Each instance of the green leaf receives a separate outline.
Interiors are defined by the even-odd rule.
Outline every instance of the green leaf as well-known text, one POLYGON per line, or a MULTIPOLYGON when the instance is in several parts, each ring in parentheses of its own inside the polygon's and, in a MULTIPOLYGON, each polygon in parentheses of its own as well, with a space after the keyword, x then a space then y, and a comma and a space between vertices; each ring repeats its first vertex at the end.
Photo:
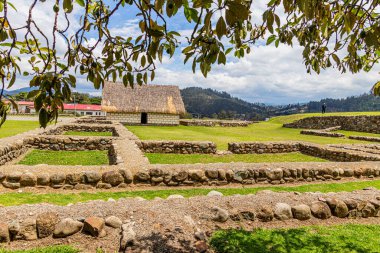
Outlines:
POLYGON ((269 38, 267 40, 266 45, 270 45, 272 42, 276 40, 276 36, 274 35, 273 35, 269 36, 269 38))
POLYGON ((73 5, 72 0, 64 0, 63 3, 63 7, 65 12, 67 13, 71 13, 73 9, 73 5))
POLYGON ((223 17, 220 17, 216 25, 216 32, 219 39, 220 39, 224 36, 222 35, 226 35, 226 24, 223 17))
POLYGON ((375 96, 380 96, 380 81, 379 81, 373 86, 372 91, 375 96))
POLYGON ((76 0, 76 3, 83 7, 85 7, 85 3, 84 0, 76 0))
POLYGON ((226 62, 226 57, 224 53, 222 52, 220 52, 218 56, 218 64, 224 64, 225 66, 226 62))

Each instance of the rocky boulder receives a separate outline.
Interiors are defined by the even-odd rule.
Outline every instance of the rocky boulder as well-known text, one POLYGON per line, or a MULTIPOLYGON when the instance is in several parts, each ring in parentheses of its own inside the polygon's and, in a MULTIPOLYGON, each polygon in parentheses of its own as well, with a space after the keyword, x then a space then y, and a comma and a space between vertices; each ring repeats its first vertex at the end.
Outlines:
POLYGON ((83 231, 88 233, 95 237, 97 237, 100 235, 104 228, 105 224, 105 222, 103 218, 93 216, 86 219, 85 218, 84 224, 83 231))
POLYGON ((331 211, 329 207, 326 203, 319 201, 317 201, 312 203, 310 208, 313 215, 315 217, 319 219, 327 219, 331 217, 332 216, 331 211))
POLYGON ((76 221, 70 218, 66 218, 61 221, 56 225, 54 230, 53 233, 54 237, 59 238, 61 238, 69 236, 74 234, 78 232, 82 229, 83 225, 83 223, 78 221, 76 221))
POLYGON ((302 220, 307 220, 311 218, 311 211, 309 206, 304 204, 299 204, 301 205, 293 206, 292 209, 293 216, 295 219, 302 220))
POLYGON ((278 203, 275 205, 274 212, 274 217, 279 220, 287 220, 293 218, 292 209, 291 211, 291 206, 285 203, 278 203))
POLYGON ((38 215, 36 221, 37 231, 39 239, 40 238, 44 238, 49 236, 53 234, 56 225, 60 220, 58 214, 59 213, 51 212, 46 212, 38 215))

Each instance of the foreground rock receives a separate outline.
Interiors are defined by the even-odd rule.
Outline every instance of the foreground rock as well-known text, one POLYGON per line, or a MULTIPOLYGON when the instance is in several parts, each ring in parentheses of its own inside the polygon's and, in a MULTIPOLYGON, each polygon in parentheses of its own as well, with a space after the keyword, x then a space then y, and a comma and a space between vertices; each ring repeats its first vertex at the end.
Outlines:
POLYGON ((60 238, 70 236, 82 230, 83 224, 82 222, 76 221, 70 218, 66 218, 57 224, 53 232, 54 237, 60 238))

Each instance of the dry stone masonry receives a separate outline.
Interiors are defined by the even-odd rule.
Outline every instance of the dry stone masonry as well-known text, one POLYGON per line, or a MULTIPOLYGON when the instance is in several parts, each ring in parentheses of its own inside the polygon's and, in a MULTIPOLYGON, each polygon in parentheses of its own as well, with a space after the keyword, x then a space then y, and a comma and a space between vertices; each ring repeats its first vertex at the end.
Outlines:
POLYGON ((246 127, 253 123, 254 122, 248 121, 231 121, 211 120, 189 120, 183 119, 181 120, 180 121, 180 125, 189 126, 198 126, 213 127, 217 126, 226 127, 246 127))
POLYGON ((188 154, 216 154, 216 145, 211 142, 204 142, 182 141, 137 141, 136 143, 143 152, 148 153, 165 153, 188 154))
POLYGON ((299 151, 299 143, 285 142, 236 142, 234 143, 228 143, 228 150, 233 153, 236 154, 253 154, 274 153, 286 153, 299 151))
POLYGON ((288 124, 284 124, 284 127, 294 128, 317 129, 324 129, 332 127, 340 126, 342 130, 363 132, 376 133, 380 133, 380 116, 324 116, 320 117, 310 117, 299 120, 288 124))

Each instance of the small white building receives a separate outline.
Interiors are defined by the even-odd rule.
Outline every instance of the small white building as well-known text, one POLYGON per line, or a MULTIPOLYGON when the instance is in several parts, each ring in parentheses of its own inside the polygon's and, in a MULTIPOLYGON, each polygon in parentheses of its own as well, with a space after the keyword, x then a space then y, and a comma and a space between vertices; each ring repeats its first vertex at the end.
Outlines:
MULTIPOLYGON (((105 116, 106 114, 105 112, 101 111, 101 106, 99 105, 83 104, 64 104, 64 113, 69 114, 76 114, 82 116, 105 116)), ((16 102, 18 106, 18 110, 20 114, 35 114, 36 112, 34 105, 34 102, 28 101, 16 101, 16 102)), ((17 110, 12 105, 10 113, 13 114, 17 114, 17 110)))

